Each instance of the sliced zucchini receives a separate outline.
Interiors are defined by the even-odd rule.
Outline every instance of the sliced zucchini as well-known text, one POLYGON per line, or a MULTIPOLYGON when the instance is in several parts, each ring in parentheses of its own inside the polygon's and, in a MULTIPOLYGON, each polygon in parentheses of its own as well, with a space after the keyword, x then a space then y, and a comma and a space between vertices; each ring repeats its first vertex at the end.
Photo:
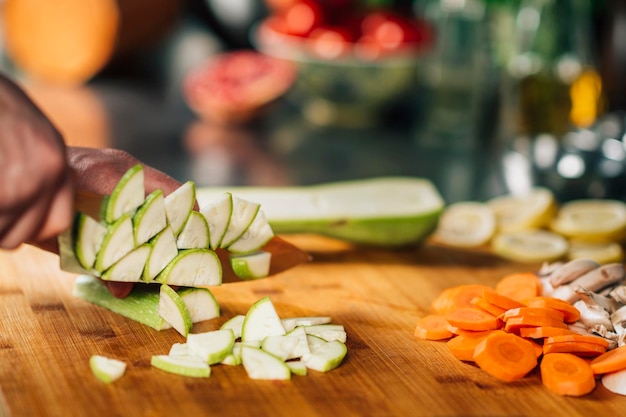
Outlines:
POLYGON ((167 225, 167 220, 165 210, 164 196, 162 190, 156 190, 147 196, 144 202, 137 210, 133 216, 133 224, 135 241, 138 246, 148 241, 153 237, 164 229, 167 225))

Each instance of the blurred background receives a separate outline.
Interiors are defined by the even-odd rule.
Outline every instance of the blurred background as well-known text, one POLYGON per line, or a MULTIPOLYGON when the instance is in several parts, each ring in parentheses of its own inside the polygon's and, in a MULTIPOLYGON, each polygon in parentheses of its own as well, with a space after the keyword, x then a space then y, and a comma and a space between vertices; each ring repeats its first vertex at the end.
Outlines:
POLYGON ((180 180, 194 180, 198 186, 245 185, 284 186, 393 175, 423 176, 432 180, 448 202, 485 199, 505 193, 518 193, 538 185, 551 187, 561 201, 585 197, 626 199, 626 0, 157 0, 3 0, 1 12, 0 67, 23 85, 64 134, 68 145, 121 148, 180 180))

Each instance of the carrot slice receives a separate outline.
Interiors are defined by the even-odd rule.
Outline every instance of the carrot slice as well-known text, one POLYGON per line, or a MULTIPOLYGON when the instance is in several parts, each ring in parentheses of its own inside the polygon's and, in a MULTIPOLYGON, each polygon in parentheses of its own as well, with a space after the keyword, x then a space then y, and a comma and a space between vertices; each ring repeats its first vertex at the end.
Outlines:
POLYGON ((449 323, 447 321, 442 315, 433 314, 422 317, 418 322, 414 334, 415 337, 426 340, 441 340, 450 338, 454 335, 448 328, 449 323))
POLYGON ((495 287, 495 291, 500 294, 504 295, 524 304, 527 299, 541 295, 541 284, 537 275, 529 272, 527 273, 515 273, 507 275, 498 281, 495 287))
POLYGON ((439 314, 445 314, 457 308, 471 306, 471 300, 478 296, 482 296, 485 291, 494 291, 493 289, 484 285, 476 284, 468 284, 448 288, 441 292, 440 294, 431 304, 432 309, 439 314))
POLYGON ((507 311, 507 310, 494 304, 487 302, 484 298, 480 297, 476 297, 471 300, 471 304, 495 316, 499 316, 507 311))
POLYGON ((540 307, 519 307, 521 308, 509 309, 499 317, 501 320, 506 321, 510 318, 524 316, 546 317, 558 321, 563 321, 564 315, 561 311, 548 308, 540 307))
POLYGON ((571 353, 580 356, 591 357, 598 356, 606 352, 606 347, 593 343, 571 341, 544 343, 543 348, 543 354, 554 353, 571 353))
POLYGON ((563 335, 576 334, 570 330, 566 328, 564 328, 543 326, 541 327, 527 327, 519 329, 519 333, 521 337, 536 339, 540 339, 554 336, 563 335))
POLYGON ((499 329, 502 323, 498 318, 491 314, 474 307, 460 307, 448 313, 444 316, 450 325, 457 327, 464 330, 481 331, 499 329))
POLYGON ((532 340, 528 339, 526 339, 532 346, 538 359, 543 355, 543 345, 540 344, 532 340))
POLYGON ((527 305, 530 307, 538 307, 549 308, 561 311, 564 315, 564 321, 568 323, 572 323, 577 321, 580 317, 580 311, 575 307, 567 301, 555 298, 541 296, 537 296, 527 300, 527 305))
POLYGON ((476 335, 465 335, 467 334, 460 335, 451 339, 446 343, 451 353, 458 359, 462 361, 473 362, 474 360, 474 351, 477 344, 494 331, 490 330, 491 331, 476 332, 476 335))
POLYGON ((543 356, 540 367, 542 383, 551 391, 557 394, 567 396, 581 396, 590 393, 595 387, 595 381, 594 374, 591 367, 585 360, 580 358, 575 355, 566 353, 550 353, 543 356))
POLYGON ((512 332, 519 332, 520 329, 526 327, 555 327, 560 328, 567 329, 567 325, 564 322, 544 317, 528 316, 521 316, 508 319, 505 324, 505 331, 512 332))
POLYGON ((530 342, 516 335, 502 331, 494 331, 475 346, 474 360, 477 365, 486 372, 499 379, 506 381, 514 381, 522 378, 532 370, 537 364, 537 358, 535 350, 530 342))
POLYGON ((602 374, 619 371, 619 370, 626 369, 626 346, 622 346, 608 351, 593 359, 590 365, 595 374, 602 374))
POLYGON ((483 335, 485 335, 493 330, 476 331, 461 329, 457 327, 449 325, 447 328, 453 335, 458 336, 462 335, 471 337, 475 337, 483 335))
POLYGON ((543 342, 546 343, 573 342, 580 342, 596 344, 600 345, 606 349, 609 345, 609 341, 603 338, 598 336, 577 334, 574 333, 569 335, 556 335, 548 338, 543 342))
POLYGON ((515 308, 524 307, 524 304, 509 297, 501 294, 499 294, 494 291, 485 291, 482 295, 483 299, 487 302, 491 304, 495 305, 506 310, 515 308))

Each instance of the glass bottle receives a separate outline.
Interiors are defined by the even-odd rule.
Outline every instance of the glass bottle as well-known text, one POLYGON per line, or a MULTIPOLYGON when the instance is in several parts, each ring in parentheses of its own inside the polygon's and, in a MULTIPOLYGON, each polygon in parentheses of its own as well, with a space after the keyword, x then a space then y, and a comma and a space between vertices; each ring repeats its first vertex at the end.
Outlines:
POLYGON ((506 140, 511 140, 518 136, 534 137, 544 134, 560 137, 572 128, 592 126, 602 110, 602 83, 596 68, 592 52, 593 32, 591 25, 591 0, 522 0, 516 15, 513 52, 506 66, 501 91, 501 136, 506 140))

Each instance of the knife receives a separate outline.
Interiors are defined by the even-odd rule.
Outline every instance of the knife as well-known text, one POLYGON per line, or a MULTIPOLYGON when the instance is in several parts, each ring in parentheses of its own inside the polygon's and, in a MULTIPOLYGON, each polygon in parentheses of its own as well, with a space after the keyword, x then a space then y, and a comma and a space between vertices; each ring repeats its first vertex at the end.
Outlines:
MULTIPOLYGON (((312 260, 311 256, 302 250, 278 236, 275 236, 261 249, 271 253, 271 257, 270 272, 268 276, 272 276, 312 260)), ((105 197, 96 193, 85 191, 78 191, 75 195, 75 210, 91 216, 95 219, 99 219, 102 204, 105 197)), ((216 252, 220 260, 222 267, 222 283, 239 282, 243 281, 233 272, 229 259, 229 255, 227 251, 223 249, 217 249, 216 252)))

